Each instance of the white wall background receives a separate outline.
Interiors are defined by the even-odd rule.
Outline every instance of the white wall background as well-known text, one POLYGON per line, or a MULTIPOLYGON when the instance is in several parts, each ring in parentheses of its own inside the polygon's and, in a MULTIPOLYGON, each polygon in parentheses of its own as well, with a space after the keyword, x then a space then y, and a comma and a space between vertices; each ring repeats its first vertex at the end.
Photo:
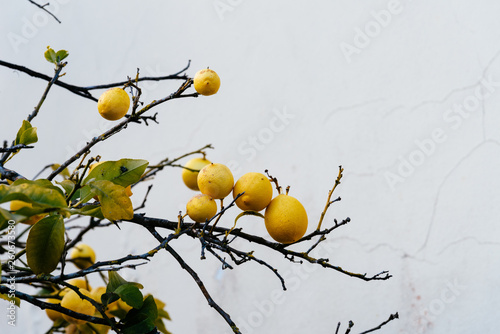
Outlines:
MULTIPOLYGON (((499 247, 500 90, 500 4, 496 1, 429 1, 391 0, 364 2, 338 1, 247 1, 237 0, 183 1, 85 1, 51 0, 50 8, 63 23, 60 24, 26 1, 3 1, 0 12, 0 59, 52 74, 52 66, 42 58, 46 45, 71 52, 63 81, 83 86, 121 81, 140 68, 142 75, 166 75, 181 69, 191 60, 190 76, 207 65, 218 72, 223 82, 218 95, 170 102, 156 108, 160 124, 147 127, 134 125, 92 151, 108 160, 129 157, 158 161, 165 157, 173 157, 211 143, 217 148, 208 155, 212 161, 231 164, 236 178, 249 171, 271 170, 306 207, 313 231, 340 164, 345 167, 345 177, 337 193, 343 198, 328 214, 324 227, 348 216, 353 221, 335 233, 321 255, 350 271, 372 274, 388 269, 394 277, 384 282, 367 282, 313 266, 297 266, 254 245, 241 245, 246 250, 255 250, 288 277, 289 288, 278 304, 269 302, 281 286, 271 271, 252 263, 222 273, 216 260, 199 261, 199 245, 191 240, 178 241, 175 247, 199 273, 215 299, 247 333, 334 333, 338 320, 345 326, 353 319, 355 334, 372 327, 398 310, 401 319, 388 324, 380 333, 497 333, 500 324, 499 247), (273 133, 268 130, 278 115, 289 115, 273 133)), ((22 152, 9 166, 31 177, 45 164, 64 161, 82 142, 110 125, 99 117, 95 104, 55 86, 35 121, 40 139, 36 150, 22 152)), ((147 290, 166 302, 173 321, 166 326, 174 333, 231 333, 224 321, 209 307, 194 282, 167 254, 158 254, 151 265, 122 273, 129 279, 143 282, 147 290)), ((34 107, 47 83, 5 68, 0 68, 0 139, 13 139, 20 123, 34 107)), ((101 260, 149 250, 156 245, 152 237, 136 227, 122 224, 122 230, 89 232, 87 242, 95 247, 101 260)), ((178 168, 158 176, 146 209, 150 216, 174 219, 193 193, 183 186, 178 168)), ((0 321, 1 333, 43 333, 51 326, 45 315, 23 302, 16 329, 7 326, 5 318, 0 321)), ((164 97, 175 89, 178 82, 144 84, 144 101, 164 97)), ((266 235, 261 220, 246 218, 240 222, 249 231, 266 235)), ((145 188, 136 190, 134 201, 140 203, 145 188)), ((236 209, 221 224, 230 226, 236 209)))

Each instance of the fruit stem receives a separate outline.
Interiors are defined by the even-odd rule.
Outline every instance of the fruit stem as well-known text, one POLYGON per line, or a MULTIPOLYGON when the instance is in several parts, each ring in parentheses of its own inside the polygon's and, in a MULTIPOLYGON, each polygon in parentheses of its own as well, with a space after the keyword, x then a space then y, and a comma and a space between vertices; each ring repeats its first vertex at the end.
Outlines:
POLYGON ((330 205, 336 201, 340 199, 339 197, 337 200, 331 200, 331 197, 333 193, 336 188, 340 183, 341 177, 342 179, 344 169, 340 165, 339 168, 339 172, 336 180, 334 185, 330 191, 329 192, 326 204, 324 209, 322 213, 321 214, 318 225, 316 230, 319 231, 321 227, 323 220, 330 205))

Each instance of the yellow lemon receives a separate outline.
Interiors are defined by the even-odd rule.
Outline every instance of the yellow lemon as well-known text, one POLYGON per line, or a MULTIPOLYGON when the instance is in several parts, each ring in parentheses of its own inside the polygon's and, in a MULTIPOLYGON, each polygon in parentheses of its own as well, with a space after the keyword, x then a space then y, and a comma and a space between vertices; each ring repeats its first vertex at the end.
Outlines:
MULTIPOLYGON (((46 308, 48 309, 45 309, 47 315, 51 320, 55 322, 56 321, 62 319, 62 313, 59 312, 51 309, 46 308)), ((46 300, 47 303, 58 304, 60 304, 62 300, 54 298, 50 298, 46 300)))
POLYGON ((226 197, 231 191, 234 185, 234 179, 232 174, 229 168, 223 164, 215 163, 210 163, 201 169, 198 175, 197 182, 201 193, 208 195, 215 199, 222 199, 226 197))
POLYGON ((189 168, 187 169, 183 169, 182 174, 182 178, 185 185, 189 188, 193 190, 198 191, 199 190, 197 182, 197 178, 200 170, 206 165, 211 163, 209 160, 201 158, 194 158, 189 160, 184 167, 189 168), (191 169, 196 171, 188 170, 191 169))
MULTIPOLYGON (((29 208, 33 208, 32 203, 30 203, 18 200, 14 200, 10 202, 10 211, 17 211, 25 207, 29 208)), ((34 215, 25 219, 19 221, 21 223, 29 225, 33 225, 34 224, 46 216, 46 214, 37 214, 39 215, 34 215)))
POLYGON ((251 172, 240 177, 234 186, 233 191, 233 198, 236 198, 237 195, 244 192, 245 193, 236 200, 236 204, 241 210, 248 211, 262 211, 271 201, 273 193, 273 188, 271 183, 268 178, 263 173, 251 172))
POLYGON ((186 211, 190 218, 197 222, 204 222, 212 217, 216 214, 217 210, 217 206, 213 198, 208 195, 202 194, 198 194, 190 199, 186 206, 186 211))
POLYGON ((220 79, 217 73, 213 70, 206 68, 208 69, 203 69, 197 72, 194 77, 193 82, 195 90, 200 94, 207 96, 215 94, 219 90, 220 84, 220 79))
POLYGON ((272 200, 266 209, 265 214, 265 225, 268 232, 273 239, 284 244, 292 243, 303 237, 306 232, 308 224, 308 219, 306 211, 302 204, 295 198, 288 195, 280 194, 272 200))
POLYGON ((73 248, 70 253, 70 259, 72 259, 75 266, 81 269, 86 269, 95 263, 96 256, 94 250, 90 246, 86 244, 80 243, 73 248))
MULTIPOLYGON (((87 300, 82 298, 73 290, 66 293, 61 301, 61 306, 62 306, 76 312, 88 315, 93 316, 96 310, 94 306, 87 300)), ((74 324, 83 324, 87 321, 74 318, 67 315, 63 313, 63 318, 68 322, 74 324)), ((83 289, 79 289, 80 293, 90 298, 90 291, 83 289)))
MULTIPOLYGON (((91 297, 93 299, 99 303, 102 304, 102 302, 101 298, 104 293, 106 293, 106 287, 102 286, 95 288, 90 291, 91 297)), ((109 317, 113 317, 113 316, 110 312, 114 310, 118 307, 117 305, 117 301, 115 301, 107 305, 106 314, 109 317)))
POLYGON ((123 89, 119 88, 111 88, 103 93, 99 98, 97 106, 99 112, 102 117, 108 120, 113 121, 117 120, 123 117, 127 113, 130 106, 130 98, 128 94, 123 89))
MULTIPOLYGON (((68 284, 75 286, 79 288, 84 289, 89 291, 93 289, 92 288, 88 282, 85 279, 81 278, 75 278, 67 281, 68 284)), ((64 288, 60 294, 62 297, 67 291, 71 290, 71 289, 67 288, 64 288)))

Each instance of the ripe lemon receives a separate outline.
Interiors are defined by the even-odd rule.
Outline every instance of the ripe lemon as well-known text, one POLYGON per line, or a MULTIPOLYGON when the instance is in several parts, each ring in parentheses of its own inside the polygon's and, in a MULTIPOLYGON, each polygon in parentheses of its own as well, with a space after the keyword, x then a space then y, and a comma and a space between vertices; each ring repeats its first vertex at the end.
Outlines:
MULTIPOLYGON (((95 288, 90 291, 91 297, 93 299, 99 303, 102 304, 102 302, 101 298, 104 293, 106 293, 106 287, 102 286, 95 288)), ((118 308, 117 303, 119 301, 115 301, 107 305, 106 315, 109 317, 113 317, 114 316, 110 312, 118 308)))
MULTIPOLYGON (((51 320, 55 322, 56 321, 62 319, 62 313, 59 312, 51 309, 46 308, 48 309, 45 309, 47 315, 51 320)), ((46 300, 47 303, 58 304, 60 304, 62 299, 50 298, 46 300)))
POLYGON ((102 117, 108 120, 113 121, 117 120, 121 118, 127 113, 130 106, 130 98, 128 94, 123 89, 119 88, 111 88, 104 92, 99 98, 97 106, 99 112, 102 117))
POLYGON ((208 195, 202 194, 198 194, 191 198, 188 202, 186 206, 186 211, 190 218, 197 222, 204 222, 209 219, 215 215, 217 211, 217 207, 216 203, 213 198, 208 195))
POLYGON ((198 171, 194 172, 187 169, 183 169, 182 174, 182 178, 185 185, 189 188, 193 190, 198 191, 199 190, 197 182, 197 178, 200 170, 206 165, 211 163, 209 160, 201 158, 194 158, 190 160, 183 166, 198 171))
MULTIPOLYGON (((89 291, 93 289, 92 288, 85 279, 81 278, 75 278, 67 281, 68 284, 73 285, 79 288, 84 289, 89 291)), ((62 290, 71 290, 68 288, 66 288, 62 290)))
POLYGON ((217 73, 213 70, 206 68, 208 69, 203 69, 197 72, 194 77, 193 82, 195 90, 200 94, 207 96, 215 94, 219 90, 220 84, 220 79, 217 73))
POLYGON ((308 219, 306 211, 302 204, 295 198, 288 195, 280 194, 272 200, 266 209, 265 214, 265 225, 268 232, 273 239, 284 244, 292 243, 300 239, 306 232, 308 224, 308 219))
POLYGON ((95 263, 96 256, 94 250, 90 246, 86 244, 80 243, 74 247, 71 251, 70 255, 70 259, 72 259, 75 266, 81 269, 86 269, 95 263))
POLYGON ((222 199, 226 197, 231 191, 234 185, 234 179, 232 174, 229 168, 222 164, 216 163, 212 163, 207 165, 201 169, 198 175, 197 182, 201 193, 208 195, 215 199, 222 199))
MULTIPOLYGON (((88 315, 93 316, 96 310, 94 306, 87 300, 83 299, 73 290, 66 293, 61 301, 61 306, 62 306, 76 312, 88 315)), ((83 324, 87 321, 74 318, 67 315, 63 313, 63 318, 68 322, 74 324, 83 324)), ((91 297, 89 291, 84 289, 79 289, 80 293, 88 297, 91 297)))
MULTIPOLYGON (((30 203, 18 200, 12 200, 10 203, 10 211, 17 211, 25 207, 32 208, 33 208, 32 203, 30 203)), ((28 218, 19 221, 21 223, 29 225, 33 225, 47 215, 45 214, 37 214, 39 215, 34 215, 28 218)))
POLYGON ((236 198, 237 195, 244 192, 245 193, 236 200, 236 204, 241 210, 248 211, 262 211, 271 201, 273 193, 273 188, 271 183, 268 178, 263 173, 251 172, 240 177, 234 186, 233 191, 233 198, 236 198))

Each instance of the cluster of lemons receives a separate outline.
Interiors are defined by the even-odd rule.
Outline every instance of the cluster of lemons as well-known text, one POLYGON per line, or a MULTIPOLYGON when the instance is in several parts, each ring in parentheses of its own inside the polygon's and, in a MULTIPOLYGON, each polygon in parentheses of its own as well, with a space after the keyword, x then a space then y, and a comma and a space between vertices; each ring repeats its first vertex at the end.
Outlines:
MULTIPOLYGON (((113 121, 119 120, 127 114, 130 106, 130 98, 124 89, 116 87, 108 90, 101 94, 98 100, 97 107, 99 112, 102 117, 108 120, 113 121)), ((208 69, 203 69, 197 72, 193 80, 193 85, 195 89, 199 94, 207 96, 217 93, 220 87, 220 78, 216 72, 207 68, 208 69)))
MULTIPOLYGON (((66 287, 54 293, 54 298, 47 299, 46 302, 54 304, 60 304, 61 306, 76 312, 91 316, 102 317, 96 309, 89 301, 80 297, 77 292, 67 287, 66 287)), ((74 265, 80 269, 86 269, 95 263, 96 255, 93 249, 87 244, 80 243, 70 250, 69 258, 74 265)), ((70 324, 66 329, 66 333, 76 333, 85 332, 86 328, 84 325, 87 321, 71 317, 54 310, 46 309, 47 316, 54 322, 64 320, 70 324)), ((106 291, 106 287, 103 286, 92 288, 86 279, 76 278, 66 282, 77 287, 80 294, 90 298, 101 304, 101 297, 106 291)), ((132 308, 120 299, 107 305, 106 314, 109 317, 113 317, 112 312, 119 310, 127 311, 132 308)), ((109 327, 101 325, 94 325, 100 334, 109 332, 109 327)))
POLYGON ((306 232, 308 224, 308 219, 306 211, 302 204, 295 198, 287 194, 280 194, 273 199, 273 187, 268 177, 261 173, 255 172, 246 173, 234 183, 234 176, 228 167, 219 163, 212 163, 205 158, 194 158, 187 162, 183 169, 182 176, 183 181, 188 188, 201 192, 189 200, 186 206, 186 214, 196 222, 205 222, 213 218, 217 212, 216 198, 222 200, 232 192, 235 203, 241 210, 257 212, 265 210, 264 219, 266 228, 270 236, 278 242, 286 244, 292 243, 300 239, 306 232))
MULTIPOLYGON (((182 175, 185 184, 191 189, 201 192, 190 199, 186 206, 187 215, 196 222, 204 222, 214 217, 217 212, 217 205, 215 200, 224 198, 233 192, 233 199, 239 194, 244 193, 236 200, 236 204, 242 211, 249 211, 258 212, 266 209, 264 217, 267 230, 273 239, 281 243, 291 243, 300 239, 306 232, 308 223, 307 214, 302 204, 295 198, 286 194, 280 194, 273 199, 273 188, 268 177, 260 173, 248 173, 242 176, 235 184, 233 176, 229 168, 222 164, 212 163, 204 158, 196 158, 189 161, 185 166, 182 175)), ((114 121, 120 119, 126 115, 130 106, 130 97, 122 88, 111 88, 103 93, 100 97, 97 106, 99 112, 105 119, 114 121)), ((197 72, 193 79, 193 86, 199 94, 207 96, 217 93, 220 87, 220 78, 216 72, 208 68, 197 72)))

